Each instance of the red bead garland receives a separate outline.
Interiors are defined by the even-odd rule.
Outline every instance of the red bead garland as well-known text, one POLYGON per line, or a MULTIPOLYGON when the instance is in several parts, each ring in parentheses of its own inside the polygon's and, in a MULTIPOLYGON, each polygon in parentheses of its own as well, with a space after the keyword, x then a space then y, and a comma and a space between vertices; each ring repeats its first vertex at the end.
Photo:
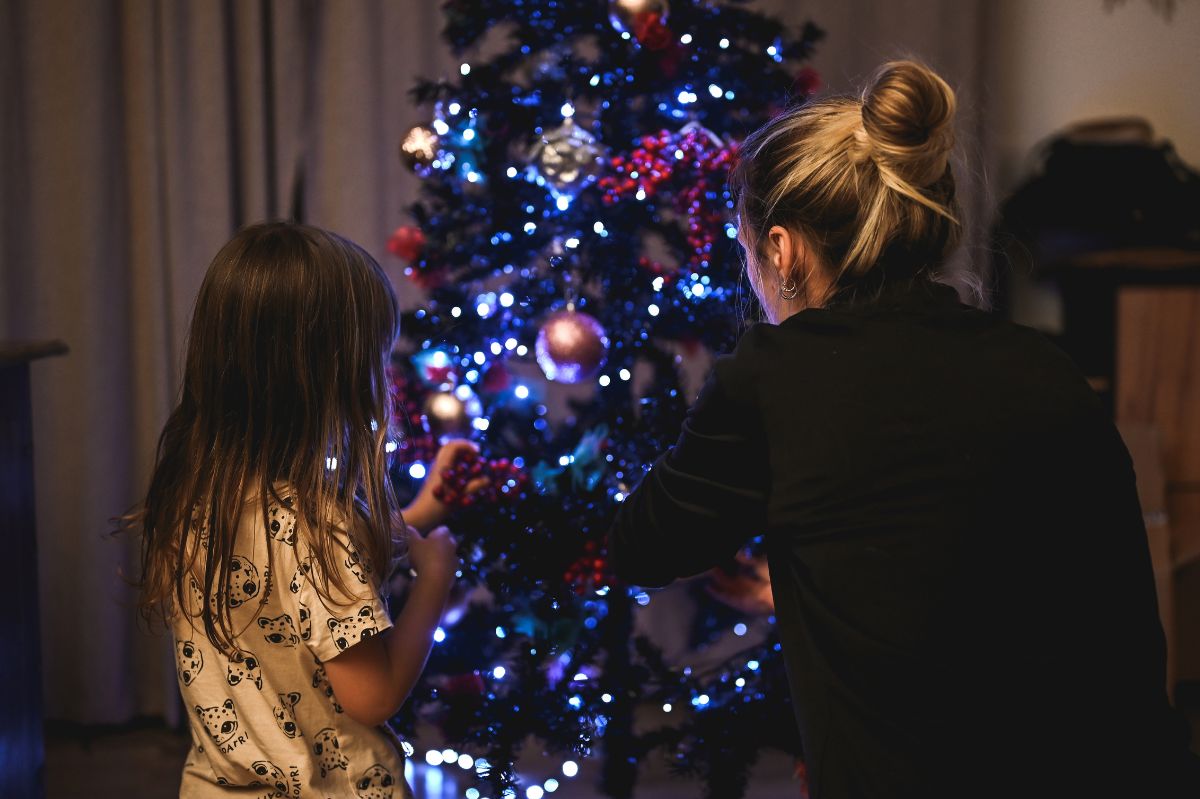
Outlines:
POLYGON ((705 129, 697 127, 675 132, 665 130, 643 137, 636 148, 626 155, 618 154, 610 159, 612 174, 601 177, 600 186, 604 192, 603 203, 610 205, 643 191, 646 199, 656 196, 663 185, 670 181, 680 183, 673 197, 673 207, 686 221, 688 245, 692 252, 687 264, 694 268, 702 266, 723 228, 728 213, 723 201, 707 199, 709 192, 720 194, 726 173, 736 153, 736 146, 720 144, 705 129))
POLYGON ((582 595, 588 591, 611 583, 612 575, 607 558, 603 555, 596 541, 587 541, 584 546, 584 554, 570 565, 564 573, 564 581, 571 585, 577 595, 582 595))
POLYGON ((398 463, 409 464, 416 462, 427 463, 432 461, 438 449, 438 444, 424 419, 423 406, 428 392, 418 382, 408 380, 400 373, 393 371, 391 376, 392 388, 392 408, 394 428, 401 434, 397 449, 393 456, 398 463))
POLYGON ((434 496, 446 505, 459 508, 465 508, 481 503, 487 504, 512 503, 518 499, 528 483, 528 476, 507 458, 489 460, 471 451, 463 455, 441 474, 441 484, 434 490, 434 496), (486 485, 472 493, 467 490, 469 484, 482 478, 486 480, 486 485))

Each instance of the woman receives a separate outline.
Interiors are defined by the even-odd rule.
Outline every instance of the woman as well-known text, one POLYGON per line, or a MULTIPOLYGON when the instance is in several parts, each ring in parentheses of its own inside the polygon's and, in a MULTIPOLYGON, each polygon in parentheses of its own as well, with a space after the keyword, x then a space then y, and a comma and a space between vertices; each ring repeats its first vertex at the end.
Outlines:
POLYGON ((962 305, 953 289, 932 280, 959 237, 950 157, 955 97, 942 78, 917 63, 885 64, 862 98, 816 101, 777 117, 747 139, 731 176, 750 281, 771 323, 751 326, 733 355, 719 360, 678 439, 624 504, 609 536, 616 571, 634 584, 659 585, 727 561, 754 534, 764 533, 782 644, 804 741, 812 797, 1200 796, 1200 780, 1183 731, 1165 696, 1164 644, 1131 462, 1118 434, 1080 373, 1038 334, 962 305))

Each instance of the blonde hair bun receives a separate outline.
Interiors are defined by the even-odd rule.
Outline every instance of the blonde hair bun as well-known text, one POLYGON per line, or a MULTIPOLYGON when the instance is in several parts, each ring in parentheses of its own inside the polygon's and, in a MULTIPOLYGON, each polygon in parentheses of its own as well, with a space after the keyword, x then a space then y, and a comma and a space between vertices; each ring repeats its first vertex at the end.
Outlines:
POLYGON ((945 175, 954 141, 953 123, 956 106, 955 93, 941 77, 920 63, 904 60, 883 64, 862 96, 862 121, 872 156, 883 170, 890 171, 910 186, 920 189, 935 183, 945 175))

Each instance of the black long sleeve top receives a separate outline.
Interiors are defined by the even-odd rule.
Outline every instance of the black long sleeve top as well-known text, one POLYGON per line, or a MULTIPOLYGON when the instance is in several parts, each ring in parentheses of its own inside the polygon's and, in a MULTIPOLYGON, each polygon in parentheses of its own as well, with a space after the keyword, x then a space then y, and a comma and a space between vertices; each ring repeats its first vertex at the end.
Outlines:
POLYGON ((1165 652, 1146 538, 1129 455, 1090 387, 1069 360, 1037 333, 960 304, 954 289, 924 280, 893 286, 874 299, 802 311, 778 325, 753 325, 732 355, 721 358, 688 416, 677 444, 659 459, 621 508, 610 532, 610 557, 619 576, 650 587, 714 567, 732 556, 752 535, 764 533, 781 640, 815 799, 885 797, 1070 796, 1200 797, 1200 779, 1187 748, 1186 726, 1170 707, 1165 692, 1165 652))

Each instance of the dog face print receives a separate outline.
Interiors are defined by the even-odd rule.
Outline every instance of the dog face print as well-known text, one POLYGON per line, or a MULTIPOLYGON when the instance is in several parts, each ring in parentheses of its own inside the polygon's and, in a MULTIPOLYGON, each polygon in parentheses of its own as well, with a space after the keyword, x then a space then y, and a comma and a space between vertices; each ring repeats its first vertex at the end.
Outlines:
POLYGON ((310 611, 304 603, 299 603, 299 634, 301 639, 306 641, 310 639, 311 635, 311 627, 312 623, 310 611))
POLYGON ((245 683, 253 684, 260 691, 262 687, 262 678, 258 658, 251 651, 238 649, 229 660, 227 668, 227 681, 229 685, 234 686, 245 683))
POLYGON ((361 799, 391 799, 393 791, 394 779, 391 773, 380 764, 374 764, 363 773, 355 783, 356 795, 361 799))
POLYGON ((378 632, 372 609, 368 606, 363 606, 357 614, 340 619, 328 619, 328 626, 333 635, 335 644, 340 652, 359 641, 370 637, 378 632))
POLYGON ((191 640, 178 642, 176 646, 178 676, 184 686, 190 686, 204 666, 203 652, 199 650, 191 640))
POLYGON ((282 503, 272 502, 268 509, 268 526, 272 538, 291 546, 295 545, 295 533, 296 517, 293 509, 294 497, 284 497, 282 503))
POLYGON ((301 561, 289 584, 289 589, 293 594, 298 593, 301 587, 302 583, 310 577, 312 569, 312 558, 310 557, 301 561))
POLYGON ((291 616, 285 613, 273 618, 265 617, 258 617, 257 623, 265 638, 269 643, 293 647, 297 645, 299 641, 291 616))
POLYGON ((230 740, 238 730, 238 722, 232 699, 226 699, 223 704, 210 707, 203 707, 196 705, 194 709, 213 741, 219 746, 230 740))
POLYGON ((190 605, 187 612, 192 615, 197 615, 201 613, 203 609, 205 600, 205 596, 194 576, 189 576, 189 585, 190 605))
POLYGON ((337 768, 345 770, 348 764, 348 760, 340 751, 340 746, 333 728, 324 728, 316 735, 314 740, 313 751, 319 760, 321 776, 326 777, 328 773, 337 768))
POLYGON ((331 703, 333 708, 336 713, 342 713, 343 709, 338 702, 334 694, 332 686, 328 679, 323 666, 319 664, 313 675, 312 686, 326 696, 331 703))
POLYGON ((284 693, 279 694, 280 704, 275 706, 273 710, 276 722, 282 732, 290 739, 302 734, 297 725, 294 713, 295 706, 301 699, 301 694, 297 692, 284 693))
POLYGON ((232 608, 238 607, 258 594, 261 586, 257 567, 246 558, 242 556, 234 556, 230 561, 228 605, 232 608))
POLYGON ((284 797, 288 795, 289 788, 286 776, 282 769, 269 761, 262 760, 251 763, 251 769, 257 777, 256 782, 273 788, 275 796, 284 797))
POLYGON ((367 584, 367 574, 371 571, 362 559, 358 550, 353 544, 349 544, 347 548, 347 555, 344 561, 345 567, 353 573, 360 583, 367 584))

